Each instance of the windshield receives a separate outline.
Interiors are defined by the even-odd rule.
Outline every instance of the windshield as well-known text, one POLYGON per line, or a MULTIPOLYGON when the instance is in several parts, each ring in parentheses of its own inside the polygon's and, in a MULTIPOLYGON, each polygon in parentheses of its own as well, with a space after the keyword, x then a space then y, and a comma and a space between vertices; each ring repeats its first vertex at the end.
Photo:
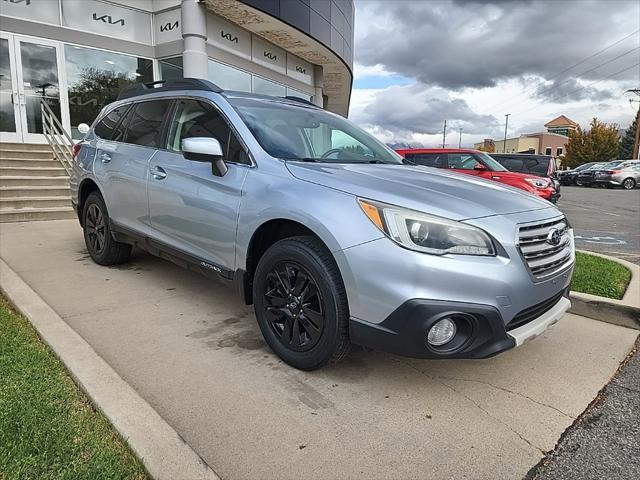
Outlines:
POLYGON ((494 171, 509 171, 502 164, 493 158, 485 152, 474 152, 474 155, 480 162, 485 164, 489 170, 494 171))
POLYGON ((575 171, 581 171, 589 168, 593 166, 595 164, 593 163, 585 163, 587 164, 583 164, 575 168, 575 171))
POLYGON ((623 161, 614 161, 610 162, 603 164, 602 168, 609 169, 617 167, 623 163, 623 161))
POLYGON ((604 166, 606 164, 604 163, 597 163, 586 169, 588 170, 592 170, 600 168, 604 166))
POLYGON ((272 156, 283 159, 316 162, 339 163, 371 163, 402 164, 404 159, 370 135, 342 117, 318 109, 281 102, 246 98, 231 98, 229 100, 264 150, 272 156))

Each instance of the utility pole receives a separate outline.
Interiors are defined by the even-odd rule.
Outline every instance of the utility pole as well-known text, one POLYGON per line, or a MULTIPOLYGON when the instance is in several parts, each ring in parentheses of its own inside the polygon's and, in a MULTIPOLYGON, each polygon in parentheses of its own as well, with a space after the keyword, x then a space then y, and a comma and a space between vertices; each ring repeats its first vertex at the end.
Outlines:
MULTIPOLYGON (((636 115, 636 127, 635 138, 632 156, 633 159, 640 159, 640 150, 639 152, 640 147, 640 104, 636 115)), ((640 89, 630 89, 624 93, 633 93, 640 96, 640 89)), ((631 105, 636 102, 640 103, 640 101, 629 99, 631 105)))
POLYGON ((447 121, 446 119, 444 120, 443 133, 442 147, 444 150, 445 146, 446 138, 446 133, 447 121))
POLYGON ((503 153, 506 153, 506 145, 507 135, 508 123, 508 119, 511 114, 505 114, 505 129, 504 138, 503 149, 503 153))
POLYGON ((462 127, 459 127, 459 148, 461 148, 462 132, 462 127))

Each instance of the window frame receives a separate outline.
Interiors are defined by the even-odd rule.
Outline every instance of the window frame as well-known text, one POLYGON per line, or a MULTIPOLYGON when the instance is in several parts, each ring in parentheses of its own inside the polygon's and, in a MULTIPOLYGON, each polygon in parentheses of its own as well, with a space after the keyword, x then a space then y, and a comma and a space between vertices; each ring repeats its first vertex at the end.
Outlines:
POLYGON ((173 104, 169 112, 169 120, 165 123, 164 128, 163 143, 164 147, 159 150, 161 150, 185 157, 182 151, 177 152, 166 148, 171 123, 173 120, 180 100, 191 100, 207 104, 213 107, 226 123, 232 133, 235 135, 248 158, 251 163, 244 163, 229 161, 224 159, 225 163, 252 168, 258 166, 252 153, 244 140, 228 117, 221 108, 210 99, 205 97, 193 96, 183 95, 185 96, 172 97, 173 104))
POLYGON ((101 116, 96 119, 92 128, 95 137, 101 140, 106 141, 113 141, 113 135, 118 128, 126 117, 133 103, 124 103, 114 107, 110 109, 101 116), (96 133, 96 129, 99 124, 103 122, 106 117, 117 109, 125 106, 125 110, 118 122, 115 125, 112 130, 111 137, 107 139, 101 136, 96 133))
POLYGON ((183 153, 170 150, 166 147, 170 124, 174 117, 178 101, 187 99, 206 103, 210 105, 220 114, 231 130, 235 135, 250 161, 250 164, 234 162, 225 160, 225 163, 252 168, 257 167, 257 163, 253 154, 248 147, 246 142, 240 134, 233 123, 221 108, 209 98, 197 96, 182 95, 167 97, 161 96, 122 103, 110 109, 97 119, 92 129, 96 138, 105 141, 112 141, 121 144, 147 148, 180 155, 184 158, 183 153), (95 132, 95 126, 110 113, 117 108, 126 106, 127 108, 122 117, 113 130, 115 131, 122 123, 126 119, 129 112, 136 104, 156 100, 166 100, 172 103, 168 109, 162 127, 161 139, 163 147, 152 147, 99 137, 95 132))

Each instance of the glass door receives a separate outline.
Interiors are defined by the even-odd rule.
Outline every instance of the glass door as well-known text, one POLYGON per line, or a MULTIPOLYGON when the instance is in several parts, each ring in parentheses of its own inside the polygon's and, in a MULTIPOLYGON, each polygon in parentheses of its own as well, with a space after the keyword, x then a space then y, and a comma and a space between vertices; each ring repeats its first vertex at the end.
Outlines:
POLYGON ((17 86, 15 63, 13 60, 15 58, 13 38, 0 34, 0 142, 22 142, 18 91, 17 86))
MULTIPOLYGON (((60 74, 62 70, 61 45, 57 42, 53 42, 14 35, 7 35, 0 38, 2 45, 7 45, 7 53, 9 57, 9 69, 11 73, 11 93, 10 98, 14 111, 15 129, 11 130, 12 125, 8 122, 2 122, 2 141, 19 141, 27 143, 46 143, 43 132, 41 109, 40 103, 43 99, 50 107, 66 129, 68 129, 68 111, 66 90, 61 87, 60 74), (10 140, 13 136, 17 140, 10 140)), ((3 120, 5 109, 9 114, 9 106, 5 106, 7 96, 3 84, 2 96, 2 104, 3 120)), ((1 64, 5 65, 4 58, 1 64)))

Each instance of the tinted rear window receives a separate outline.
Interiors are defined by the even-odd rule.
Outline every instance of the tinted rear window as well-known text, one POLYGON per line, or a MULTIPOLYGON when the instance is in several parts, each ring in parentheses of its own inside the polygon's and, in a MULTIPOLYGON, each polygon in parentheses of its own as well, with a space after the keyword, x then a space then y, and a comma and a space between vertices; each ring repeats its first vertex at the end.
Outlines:
POLYGON ((101 138, 108 140, 112 139, 114 130, 122 118, 124 114, 129 107, 129 105, 125 105, 114 109, 101 120, 96 126, 94 130, 96 135, 101 138))
POLYGON ((507 156, 495 156, 494 158, 506 168, 510 171, 541 176, 547 176, 548 172, 550 159, 543 157, 531 157, 531 158, 515 156, 511 157, 507 156))
POLYGON ((412 162, 417 163, 415 164, 426 166, 438 168, 448 168, 447 161, 447 153, 423 153, 421 154, 406 154, 405 157, 412 162))
POLYGON ((127 114, 126 125, 127 131, 123 142, 157 148, 162 147, 162 127, 165 116, 171 104, 171 100, 159 100, 155 101, 148 101, 135 104, 131 111, 127 114))

